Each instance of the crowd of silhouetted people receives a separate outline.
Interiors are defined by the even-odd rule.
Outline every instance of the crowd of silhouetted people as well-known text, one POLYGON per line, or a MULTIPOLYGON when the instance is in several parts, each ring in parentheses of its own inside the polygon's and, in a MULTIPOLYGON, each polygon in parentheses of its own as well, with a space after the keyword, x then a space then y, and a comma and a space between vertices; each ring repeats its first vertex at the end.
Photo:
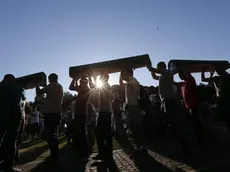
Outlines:
POLYGON ((76 162, 81 163, 85 163, 93 152, 93 147, 96 139, 98 150, 98 154, 92 158, 96 161, 104 161, 113 160, 113 138, 117 140, 125 151, 133 160, 148 149, 149 144, 155 140, 164 137, 169 130, 175 140, 180 143, 183 153, 189 154, 197 147, 203 145, 208 137, 212 137, 212 133, 209 130, 210 125, 210 120, 216 113, 219 117, 220 122, 224 123, 227 128, 230 129, 230 109, 229 105, 230 89, 230 75, 219 66, 215 66, 215 70, 219 76, 214 77, 214 70, 211 74, 210 78, 205 78, 204 74, 205 70, 201 73, 202 81, 209 83, 206 85, 197 85, 194 77, 189 73, 180 69, 173 72, 167 69, 165 62, 159 62, 156 68, 147 66, 154 80, 159 80, 159 86, 155 87, 146 87, 141 85, 134 76, 133 69, 126 68, 121 71, 119 84, 110 86, 109 82, 109 75, 106 71, 102 72, 99 79, 101 84, 97 84, 98 79, 94 76, 90 77, 82 75, 76 76, 70 84, 69 89, 77 94, 63 106, 63 88, 58 82, 58 77, 55 73, 48 76, 49 84, 41 89, 38 85, 36 88, 36 97, 46 94, 46 97, 40 101, 36 101, 27 108, 26 99, 23 88, 16 84, 15 77, 10 74, 5 75, 0 85, 0 107, 1 111, 0 130, 0 169, 5 172, 20 171, 22 169, 15 168, 15 164, 20 158, 19 153, 20 145, 26 138, 31 137, 31 139, 42 138, 47 142, 50 150, 50 160, 56 164, 59 159, 59 143, 57 134, 57 130, 62 120, 65 128, 65 132, 68 144, 73 144, 73 149, 76 155, 76 162), (175 82, 173 77, 177 72, 182 82, 175 82))

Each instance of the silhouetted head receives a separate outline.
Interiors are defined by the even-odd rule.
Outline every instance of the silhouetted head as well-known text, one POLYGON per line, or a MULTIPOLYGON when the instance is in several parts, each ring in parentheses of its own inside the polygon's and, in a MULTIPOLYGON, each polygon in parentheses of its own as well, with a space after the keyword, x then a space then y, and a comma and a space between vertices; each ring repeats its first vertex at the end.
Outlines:
POLYGON ((80 80, 80 86, 87 86, 88 84, 88 79, 86 77, 82 77, 80 80))
POLYGON ((58 82, 58 75, 54 73, 50 74, 48 78, 50 83, 53 83, 58 82))
POLYGON ((161 71, 164 71, 166 69, 166 65, 165 62, 162 61, 157 64, 157 69, 161 71))
POLYGON ((2 82, 5 83, 9 84, 13 84, 16 83, 16 77, 15 79, 14 75, 10 74, 6 74, 4 77, 2 82))
POLYGON ((187 75, 185 71, 181 69, 179 69, 178 73, 181 80, 186 80, 187 79, 187 75))

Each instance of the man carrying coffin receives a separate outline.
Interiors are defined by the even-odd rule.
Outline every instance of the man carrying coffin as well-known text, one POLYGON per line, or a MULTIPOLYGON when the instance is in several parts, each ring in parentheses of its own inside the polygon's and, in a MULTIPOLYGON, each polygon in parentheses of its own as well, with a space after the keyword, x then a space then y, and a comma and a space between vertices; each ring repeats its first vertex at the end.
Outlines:
POLYGON ((43 110, 44 114, 44 126, 43 137, 48 144, 50 149, 51 157, 54 160, 58 160, 59 149, 58 147, 57 128, 60 123, 61 117, 61 107, 63 99, 63 90, 62 86, 58 83, 58 78, 57 74, 53 74, 55 73, 49 75, 48 79, 50 84, 41 89, 37 86, 36 88, 36 92, 38 96, 43 95, 41 94, 46 94, 46 98, 44 102, 43 110))
POLYGON ((79 80, 80 84, 79 86, 78 83, 79 78, 77 78, 73 79, 69 87, 70 90, 72 91, 76 91, 78 94, 76 98, 75 97, 74 114, 73 138, 74 146, 76 149, 77 157, 77 161, 80 162, 84 162, 88 157, 88 149, 87 144, 86 131, 85 126, 86 128, 87 107, 87 104, 89 100, 90 90, 88 86, 88 79, 85 77, 81 77, 80 82, 79 80))
POLYGON ((120 86, 124 88, 125 90, 125 106, 128 112, 128 125, 132 132, 132 136, 135 142, 137 148, 135 152, 131 153, 131 158, 136 158, 134 157, 140 153, 141 153, 145 150, 144 146, 146 146, 145 138, 142 136, 144 135, 143 128, 143 116, 141 112, 141 107, 140 109, 138 98, 139 100, 139 95, 140 87, 139 83, 133 75, 133 69, 126 69, 121 72, 120 81, 120 86), (123 84, 123 80, 127 82, 126 86, 123 84))
POLYGON ((165 113, 167 121, 168 122, 173 133, 177 140, 180 142, 184 152, 189 153, 186 151, 190 151, 190 144, 186 138, 185 140, 185 128, 180 125, 180 117, 178 113, 179 112, 178 110, 180 106, 179 101, 179 99, 173 88, 174 88, 175 83, 173 77, 174 72, 173 74, 170 70, 167 70, 166 65, 164 62, 160 62, 157 64, 157 68, 154 68, 150 66, 147 66, 152 75, 153 79, 159 80, 159 89, 158 87, 159 95, 161 100, 161 104, 163 108, 163 112, 165 113), (156 75, 156 73, 160 74, 160 76, 156 75))
POLYGON ((98 150, 98 155, 93 159, 98 160, 112 160, 113 156, 112 151, 113 151, 112 144, 111 122, 112 108, 111 110, 112 92, 111 86, 108 84, 109 77, 108 73, 104 72, 100 77, 100 79, 101 83, 102 83, 100 88, 97 88, 99 93, 99 104, 98 102, 99 115, 97 123, 96 131, 96 135, 98 150))
POLYGON ((200 97, 198 93, 198 90, 195 79, 191 74, 180 69, 179 72, 179 78, 185 82, 182 82, 176 83, 181 89, 183 99, 186 107, 189 111, 192 116, 192 120, 193 118, 195 132, 198 137, 198 139, 199 145, 203 140, 206 133, 207 135, 207 131, 202 122, 202 106, 200 97))

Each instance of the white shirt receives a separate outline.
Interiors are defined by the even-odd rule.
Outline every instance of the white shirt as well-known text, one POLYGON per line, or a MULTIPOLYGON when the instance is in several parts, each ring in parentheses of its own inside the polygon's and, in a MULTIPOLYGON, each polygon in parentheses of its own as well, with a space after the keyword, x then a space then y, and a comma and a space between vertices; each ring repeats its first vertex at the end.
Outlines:
POLYGON ((159 93, 161 100, 168 99, 175 99, 176 97, 176 95, 174 91, 173 85, 174 85, 173 75, 170 70, 165 70, 161 75, 159 79, 159 93))
POLYGON ((47 93, 46 94, 46 98, 44 103, 43 112, 47 114, 54 113, 61 113, 61 107, 63 99, 63 90, 62 86, 58 83, 51 83, 43 89, 43 92, 47 93))
POLYGON ((125 98, 126 104, 130 105, 134 105, 134 106, 138 105, 138 98, 139 86, 139 82, 133 77, 129 77, 129 82, 127 82, 127 84, 125 86, 125 98))

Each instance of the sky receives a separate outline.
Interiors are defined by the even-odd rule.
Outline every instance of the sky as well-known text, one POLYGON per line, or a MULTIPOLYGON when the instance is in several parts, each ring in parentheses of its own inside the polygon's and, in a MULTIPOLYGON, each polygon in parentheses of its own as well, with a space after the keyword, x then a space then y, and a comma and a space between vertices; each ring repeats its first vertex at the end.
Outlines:
MULTIPOLYGON (((171 59, 193 59, 216 60, 230 60, 230 33, 230 0, 133 0, 26 0, 1 0, 0 3, 0 81, 6 73, 12 73, 17 77, 43 71, 48 75, 54 72, 59 75, 59 81, 62 85, 64 90, 68 91, 68 87, 71 80, 68 73, 70 66, 74 66, 103 61, 144 54, 149 54, 154 67, 160 61, 165 61, 166 63, 171 59)), ((135 70, 135 76, 142 85, 157 85, 146 68, 135 70)), ((110 79, 110 84, 117 84, 119 79, 119 74, 114 74, 110 79)), ((34 89, 26 92, 28 100, 33 100, 35 93, 34 89)), ((197 74, 196 78, 199 83, 200 78, 197 74)))

